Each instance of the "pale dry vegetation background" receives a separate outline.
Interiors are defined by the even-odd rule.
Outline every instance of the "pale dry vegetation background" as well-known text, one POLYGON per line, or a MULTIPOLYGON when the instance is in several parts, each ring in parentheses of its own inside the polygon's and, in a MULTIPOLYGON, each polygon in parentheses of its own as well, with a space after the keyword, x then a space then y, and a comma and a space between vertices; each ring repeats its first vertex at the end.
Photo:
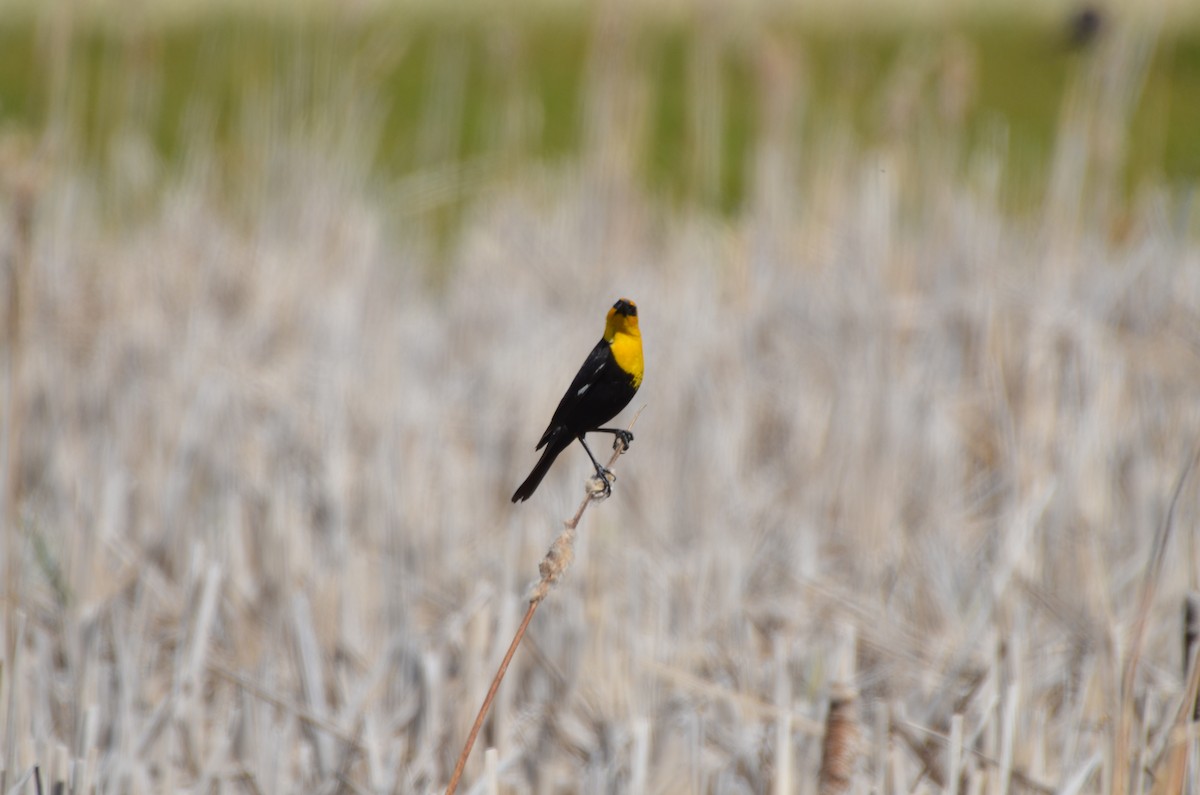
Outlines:
MULTIPOLYGON (((378 96, 364 75, 297 67, 295 96, 264 94, 235 138, 240 160, 224 162, 201 115, 177 169, 164 177, 142 129, 120 130, 106 168, 86 166, 71 135, 71 87, 39 136, 6 135, 0 160, 4 526, 0 730, 4 792, 144 793, 437 792, 444 785, 547 546, 580 497, 589 466, 581 449, 568 451, 531 502, 513 507, 507 498, 536 460, 533 443, 618 295, 639 302, 648 363, 634 445, 618 465, 614 497, 587 512, 573 569, 536 615, 469 766, 465 792, 815 793, 831 697, 852 695, 857 739, 844 791, 861 794, 1169 792, 1178 769, 1195 792, 1197 763, 1171 761, 1198 744, 1184 713, 1183 602, 1197 583, 1200 478, 1184 480, 1160 567, 1150 563, 1177 481, 1200 446, 1200 219, 1187 186, 1118 177, 1150 28, 1122 28, 1073 70, 1053 155, 1034 199, 1014 211, 1001 197, 1009 154, 1003 130, 968 147, 954 108, 972 89, 969 57, 897 57, 883 106, 893 134, 866 145, 848 125, 807 126, 801 64, 786 48, 765 48, 753 79, 771 111, 758 120, 744 204, 729 214, 663 198, 639 181, 632 145, 647 117, 645 85, 615 17, 597 22, 581 99, 585 146, 579 158, 518 167, 502 159, 456 163, 439 125, 461 112, 450 96, 427 106, 430 167, 402 180, 381 180, 364 154, 381 131, 378 96), (448 191, 463 199, 449 235, 429 215, 448 191), (313 117, 296 95, 323 91, 329 113, 313 117), (489 785, 484 749, 496 748, 489 785)), ((699 191, 712 179, 721 132, 699 102, 689 153, 699 191)), ((538 117, 516 87, 498 136, 519 142, 538 117)), ((708 51, 698 48, 690 89, 720 102, 708 51)))

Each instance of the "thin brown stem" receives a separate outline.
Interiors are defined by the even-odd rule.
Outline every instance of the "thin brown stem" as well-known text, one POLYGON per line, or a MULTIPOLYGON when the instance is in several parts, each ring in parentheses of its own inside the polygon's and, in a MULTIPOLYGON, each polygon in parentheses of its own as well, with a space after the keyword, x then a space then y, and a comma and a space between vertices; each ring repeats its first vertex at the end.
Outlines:
POLYGON ((1164 563, 1166 549, 1173 527, 1176 507, 1186 481, 1200 454, 1193 452, 1183 468, 1176 482, 1165 519, 1156 534, 1149 564, 1146 570, 1138 608, 1129 645, 1129 652, 1123 668, 1119 696, 1120 701, 1113 741, 1113 776, 1111 788, 1112 795, 1125 795, 1128 789, 1128 754, 1134 707, 1134 688, 1137 668, 1140 660, 1146 628, 1164 563))
POLYGON ((510 663, 540 602, 531 599, 526 613, 495 675, 475 720, 459 758, 447 789, 447 795, 452 795, 456 790, 474 743, 510 663))
MULTIPOLYGON (((589 482, 588 492, 573 517, 564 522, 564 527, 539 565, 540 579, 530 592, 528 609, 494 677, 460 754, 446 790, 446 795, 453 795, 456 791, 477 736, 482 727, 501 682, 538 606, 563 575, 573 559, 573 542, 577 527, 588 505, 594 500, 604 499, 607 495, 602 487, 593 488, 589 482)), ((617 460, 627 449, 626 442, 618 437, 607 467, 610 471, 617 460)), ((632 431, 642 410, 640 408, 629 423, 628 430, 632 431)))

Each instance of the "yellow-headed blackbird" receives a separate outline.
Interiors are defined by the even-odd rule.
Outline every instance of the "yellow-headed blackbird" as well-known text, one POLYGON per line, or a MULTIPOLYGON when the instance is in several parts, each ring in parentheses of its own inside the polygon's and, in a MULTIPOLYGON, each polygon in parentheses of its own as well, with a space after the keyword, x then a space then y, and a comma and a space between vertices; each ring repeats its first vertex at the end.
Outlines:
POLYGON ((607 492, 609 472, 599 463, 586 444, 584 437, 589 432, 611 433, 628 444, 633 438, 629 431, 599 427, 610 420, 628 404, 640 386, 643 375, 643 355, 636 303, 622 297, 608 312, 604 335, 592 350, 560 402, 536 449, 547 448, 530 474, 511 497, 514 503, 528 499, 536 489, 559 454, 577 438, 588 453, 607 492))

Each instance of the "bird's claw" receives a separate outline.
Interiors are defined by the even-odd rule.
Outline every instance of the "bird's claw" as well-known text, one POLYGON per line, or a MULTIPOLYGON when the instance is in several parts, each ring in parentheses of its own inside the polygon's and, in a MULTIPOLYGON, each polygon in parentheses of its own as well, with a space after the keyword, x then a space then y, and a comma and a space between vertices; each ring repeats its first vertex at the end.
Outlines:
POLYGON ((587 489, 589 497, 600 500, 610 498, 612 491, 612 483, 615 482, 616 476, 611 470, 605 468, 601 471, 598 471, 595 476, 589 480, 587 489))
POLYGON ((618 449, 619 444, 622 451, 627 450, 634 438, 634 436, 630 431, 624 430, 615 431, 614 433, 613 449, 618 449))

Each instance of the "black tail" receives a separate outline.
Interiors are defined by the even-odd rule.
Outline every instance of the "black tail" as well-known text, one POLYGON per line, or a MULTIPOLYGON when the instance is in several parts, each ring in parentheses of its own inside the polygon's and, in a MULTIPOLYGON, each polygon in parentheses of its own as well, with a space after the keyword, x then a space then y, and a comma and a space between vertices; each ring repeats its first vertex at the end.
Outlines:
POLYGON ((549 443, 540 459, 528 477, 518 488, 511 498, 513 503, 527 500, 534 492, 547 473, 559 454, 568 447, 573 440, 570 436, 564 439, 554 440, 549 443))

